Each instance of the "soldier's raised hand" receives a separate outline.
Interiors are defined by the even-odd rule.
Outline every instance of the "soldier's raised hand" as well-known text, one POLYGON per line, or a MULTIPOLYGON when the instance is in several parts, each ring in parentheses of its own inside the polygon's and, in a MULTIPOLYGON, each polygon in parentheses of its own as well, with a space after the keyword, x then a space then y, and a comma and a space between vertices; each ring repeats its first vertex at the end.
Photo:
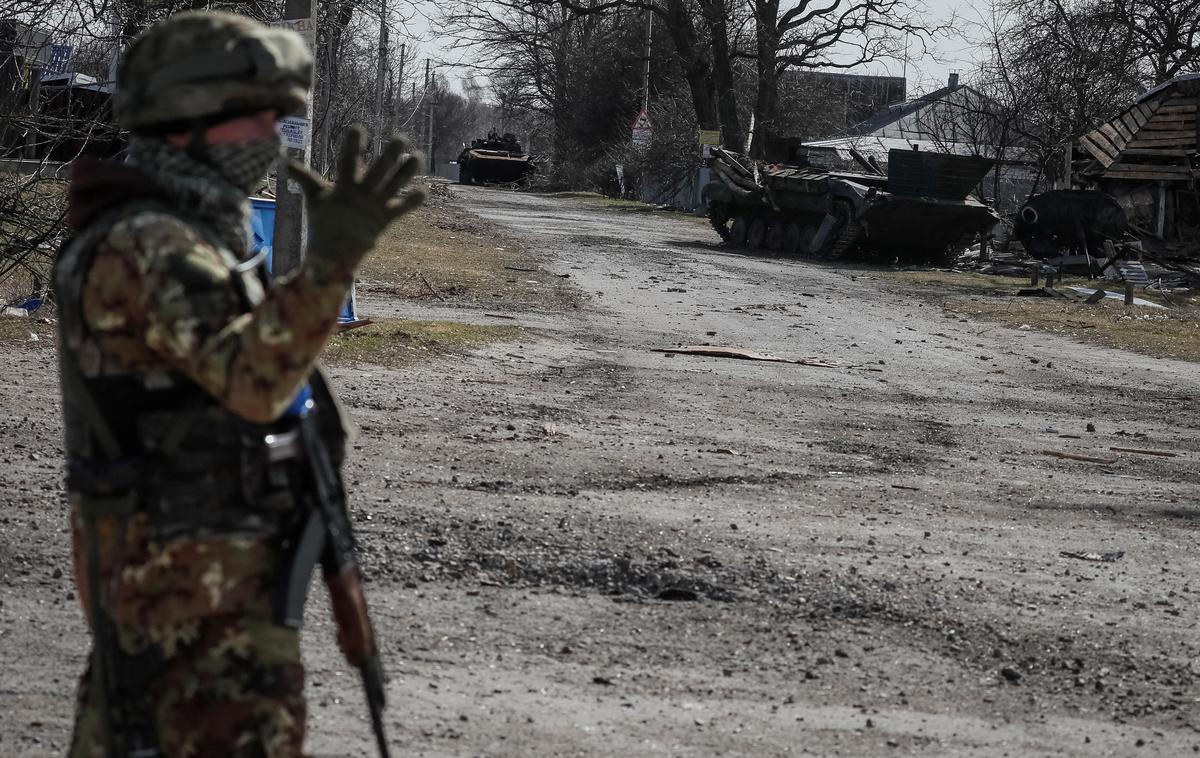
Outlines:
POLYGON ((411 152, 409 143, 398 135, 389 140, 379 158, 359 177, 358 163, 365 136, 363 128, 356 125, 350 128, 341 148, 337 181, 331 184, 303 164, 293 161, 290 167, 291 176, 301 185, 307 201, 311 231, 308 254, 321 273, 333 277, 349 279, 360 262, 389 224, 420 206, 426 197, 424 189, 412 186, 412 180, 423 169, 420 157, 411 152))

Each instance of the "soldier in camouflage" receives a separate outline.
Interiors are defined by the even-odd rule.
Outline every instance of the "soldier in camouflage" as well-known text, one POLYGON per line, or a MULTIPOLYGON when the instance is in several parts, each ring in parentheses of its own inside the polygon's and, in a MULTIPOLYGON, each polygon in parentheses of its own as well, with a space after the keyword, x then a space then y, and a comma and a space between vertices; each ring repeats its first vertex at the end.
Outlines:
MULTIPOLYGON (((420 163, 397 138, 364 174, 357 170, 363 135, 354 129, 343 148, 337 183, 330 184, 300 165, 291 168, 306 195, 311 231, 306 259, 295 273, 270 284, 248 249, 248 195, 281 154, 276 119, 304 111, 312 62, 300 37, 229 13, 181 13, 147 30, 134 42, 120 68, 114 107, 119 124, 131 132, 127 164, 77 162, 72 179, 69 222, 75 232, 55 265, 68 480, 77 583, 93 637, 89 669, 81 679, 71 756, 302 756, 306 715, 295 600, 283 596, 286 578, 307 587, 298 545, 312 503, 302 447, 294 443, 300 413, 313 414, 333 458, 339 464, 344 440, 342 416, 314 362, 335 325, 358 264, 388 225, 417 206, 424 195, 410 185, 420 163)), ((361 591, 333 607, 363 606, 361 591)))

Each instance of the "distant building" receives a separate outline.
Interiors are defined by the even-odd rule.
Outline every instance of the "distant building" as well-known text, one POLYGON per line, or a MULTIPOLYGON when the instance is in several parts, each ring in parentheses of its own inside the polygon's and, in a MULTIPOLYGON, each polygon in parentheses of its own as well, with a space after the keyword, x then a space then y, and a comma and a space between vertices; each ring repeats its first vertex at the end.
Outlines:
POLYGON ((1187 243, 1194 250, 1196 231, 1200 226, 1200 196, 1195 187, 1200 172, 1197 103, 1200 99, 1200 74, 1184 74, 1163 83, 1147 92, 1119 114, 1079 138, 1073 177, 1076 183, 1100 189, 1116 198, 1148 245, 1156 247, 1164 240, 1187 243))
POLYGON ((105 156, 114 154, 120 147, 116 128, 111 123, 112 84, 72 71, 73 47, 56 43, 49 34, 22 22, 0 19, 0 157, 44 159, 66 162, 81 154, 105 156))
POLYGON ((907 90, 906 79, 899 77, 802 70, 789 70, 780 77, 778 92, 777 122, 765 148, 765 155, 770 160, 786 160, 802 142, 841 133, 851 126, 886 108, 889 104, 904 101, 907 90))
MULTIPOLYGON (((789 71, 784 74, 781 89, 788 90, 795 87, 812 102, 818 102, 824 112, 824 122, 833 126, 824 130, 824 134, 862 122, 891 104, 905 101, 907 97, 907 83, 904 77, 868 75, 818 71, 789 71)), ((805 136, 814 137, 821 136, 815 132, 805 136)))
POLYGON ((891 104, 868 118, 824 139, 807 142, 803 146, 810 161, 828 168, 862 170, 855 154, 884 170, 890 150, 915 150, 987 157, 998 161, 1000 166, 981 182, 981 194, 1003 212, 1013 212, 1024 203, 1038 175, 1019 146, 998 144, 994 134, 993 104, 977 90, 960 82, 957 74, 951 74, 945 87, 913 99, 891 104))

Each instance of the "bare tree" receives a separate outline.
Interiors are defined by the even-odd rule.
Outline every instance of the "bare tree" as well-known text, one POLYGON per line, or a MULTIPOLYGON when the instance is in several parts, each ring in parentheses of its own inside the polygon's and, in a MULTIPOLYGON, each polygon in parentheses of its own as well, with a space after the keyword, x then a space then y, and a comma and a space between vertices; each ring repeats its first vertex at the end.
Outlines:
POLYGON ((922 45, 942 29, 923 20, 916 7, 905 0, 801 0, 794 2, 779 0, 749 0, 755 27, 753 58, 757 72, 752 153, 762 155, 769 135, 775 131, 778 102, 779 76, 789 68, 850 69, 877 61, 902 58, 911 39, 922 45))
POLYGON ((1196 71, 1200 65, 1200 0, 1112 0, 1110 7, 1098 6, 1098 12, 1108 14, 1114 23, 1127 31, 1128 57, 1127 64, 1141 72, 1145 83, 1153 85, 1166 81, 1181 73, 1196 71))

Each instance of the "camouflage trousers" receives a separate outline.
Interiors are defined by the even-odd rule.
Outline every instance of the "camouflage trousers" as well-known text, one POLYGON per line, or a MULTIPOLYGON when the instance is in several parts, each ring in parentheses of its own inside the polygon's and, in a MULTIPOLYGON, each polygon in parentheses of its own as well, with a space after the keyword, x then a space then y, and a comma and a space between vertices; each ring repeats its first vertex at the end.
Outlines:
MULTIPOLYGON (((188 643, 177 645, 170 656, 161 658, 145 690, 145 703, 157 731, 159 754, 165 758, 298 758, 302 756, 306 714, 298 632, 264 620, 226 614, 199 619, 188 643)), ((88 668, 80 681, 75 726, 69 758, 106 758, 102 716, 88 668)), ((128 638, 118 629, 118 636, 128 638)))

